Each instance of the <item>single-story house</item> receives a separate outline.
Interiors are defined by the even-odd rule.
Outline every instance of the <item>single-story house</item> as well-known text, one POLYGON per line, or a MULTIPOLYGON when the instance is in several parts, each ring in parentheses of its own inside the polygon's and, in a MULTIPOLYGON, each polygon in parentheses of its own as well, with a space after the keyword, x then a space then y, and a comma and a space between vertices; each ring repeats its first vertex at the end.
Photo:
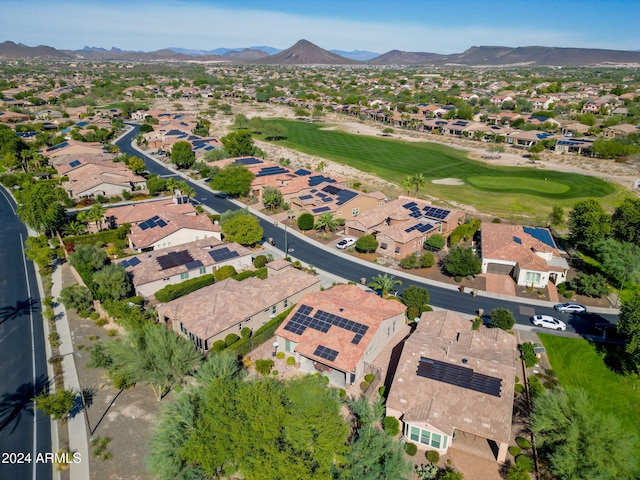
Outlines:
POLYGON ((382 298, 367 292, 355 285, 336 285, 330 289, 305 295, 275 332, 277 343, 288 353, 294 356, 301 371, 308 373, 321 372, 333 385, 343 388, 356 382, 367 373, 366 366, 376 358, 392 338, 397 329, 404 324, 404 314, 406 307, 399 302, 382 298))
POLYGON ((163 197, 147 201, 133 203, 126 205, 111 207, 105 210, 104 219, 104 223, 111 228, 116 228, 124 224, 136 225, 148 219, 165 212, 175 213, 190 216, 196 216, 197 214, 194 206, 188 197, 184 195, 177 189, 172 197, 163 197))
POLYGON ((69 181, 63 184, 66 191, 71 198, 91 197, 101 195, 107 197, 121 195, 124 189, 129 192, 146 190, 146 179, 139 175, 134 174, 124 163, 117 162, 108 165, 93 163, 87 164, 81 168, 69 171, 67 174, 69 181))
POLYGON ((509 275, 521 286, 532 286, 536 288, 545 288, 549 282, 556 285, 566 281, 569 268, 567 260, 561 256, 549 229, 545 228, 483 222, 481 226, 481 241, 482 273, 489 273, 509 275))
POLYGON ((254 332, 268 321, 297 303, 305 294, 320 291, 321 277, 292 268, 290 263, 283 259, 277 259, 267 264, 268 275, 266 279, 251 277, 241 281, 229 278, 198 290, 187 295, 156 307, 160 322, 192 341, 202 351, 208 351, 216 340, 224 340, 230 333, 240 336, 243 328, 248 327, 254 332))
POLYGON ((130 248, 137 252, 157 250, 212 237, 222 241, 220 226, 215 224, 205 215, 190 216, 179 213, 164 211, 142 222, 132 226, 128 237, 130 248))
POLYGON ((166 286, 211 273, 223 266, 232 265, 238 272, 250 268, 252 264, 252 250, 235 243, 226 243, 212 237, 206 239, 190 242, 169 248, 148 252, 118 260, 128 273, 137 295, 145 297, 150 297, 156 292, 166 286))
POLYGON ((467 437, 486 439, 498 462, 505 462, 511 435, 511 430, 516 368, 518 364, 517 339, 512 335, 498 328, 472 330, 472 323, 449 311, 424 312, 416 329, 405 341, 395 374, 391 384, 386 404, 387 415, 395 417, 401 422, 404 439, 415 444, 422 450, 435 450, 442 454, 459 442, 464 443, 467 437))

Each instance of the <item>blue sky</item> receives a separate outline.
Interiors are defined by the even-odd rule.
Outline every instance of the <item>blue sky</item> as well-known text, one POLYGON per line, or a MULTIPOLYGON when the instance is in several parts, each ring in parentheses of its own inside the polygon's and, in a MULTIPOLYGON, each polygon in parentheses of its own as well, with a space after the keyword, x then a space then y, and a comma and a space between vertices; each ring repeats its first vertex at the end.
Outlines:
POLYGON ((170 47, 209 50, 221 47, 244 47, 263 45, 284 49, 304 38, 325 49, 366 50, 383 53, 394 49, 438 53, 459 53, 474 45, 585 47, 640 51, 640 37, 637 26, 640 16, 640 0, 495 0, 436 0, 234 0, 217 1, 199 0, 109 0, 0 0, 0 41, 10 40, 30 46, 47 45, 60 49, 79 49, 84 46, 149 51, 170 47))

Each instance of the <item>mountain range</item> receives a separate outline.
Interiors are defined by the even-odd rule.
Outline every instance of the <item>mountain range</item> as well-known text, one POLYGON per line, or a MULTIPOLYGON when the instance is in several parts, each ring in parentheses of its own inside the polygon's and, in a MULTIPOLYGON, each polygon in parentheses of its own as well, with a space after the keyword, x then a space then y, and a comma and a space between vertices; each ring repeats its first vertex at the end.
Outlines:
POLYGON ((521 47, 491 46, 474 46, 461 53, 447 55, 424 52, 410 52, 393 50, 381 55, 373 52, 361 51, 344 52, 339 50, 329 51, 321 48, 306 40, 300 40, 288 49, 280 51, 274 48, 264 46, 245 48, 221 48, 213 50, 188 50, 174 47, 151 52, 126 51, 115 48, 85 47, 80 50, 58 50, 49 46, 31 47, 9 41, 0 43, 0 58, 35 58, 137 61, 210 62, 246 63, 278 65, 433 65, 496 66, 518 65, 525 66, 551 66, 640 65, 640 51, 627 51, 596 49, 533 46, 521 47))

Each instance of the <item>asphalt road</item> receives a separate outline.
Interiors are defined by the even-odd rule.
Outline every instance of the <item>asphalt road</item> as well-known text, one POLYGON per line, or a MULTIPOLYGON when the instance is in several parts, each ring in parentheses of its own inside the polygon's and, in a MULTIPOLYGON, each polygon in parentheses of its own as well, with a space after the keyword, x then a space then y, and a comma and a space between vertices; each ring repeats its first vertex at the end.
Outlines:
POLYGON ((33 264, 23 254, 23 243, 27 236, 26 229, 15 212, 15 204, 6 192, 0 188, 0 284, 0 479, 52 479, 52 463, 37 463, 38 453, 48 453, 52 452, 50 418, 37 410, 35 417, 32 398, 48 383, 46 357, 39 293, 33 264))
MULTIPOLYGON (((437 307, 472 315, 482 308, 486 314, 498 306, 512 310, 518 324, 531 325, 530 317, 535 314, 545 314, 552 315, 564 321, 567 325, 567 331, 585 335, 597 335, 601 334, 593 326, 599 322, 617 323, 617 315, 604 315, 591 313, 580 315, 562 314, 549 307, 542 307, 483 296, 474 297, 457 291, 413 281, 405 280, 402 286, 396 288, 400 291, 412 283, 427 288, 430 294, 430 304, 437 307)), ((291 235, 287 235, 288 249, 292 256, 327 272, 358 283, 363 276, 368 281, 382 272, 373 267, 366 266, 349 260, 342 255, 336 255, 291 235)), ((121 138, 117 144, 124 153, 143 158, 149 172, 161 176, 174 176, 181 178, 148 156, 142 154, 130 145, 139 130, 139 126, 135 126, 134 130, 121 138)), ((195 199, 218 212, 240 208, 232 202, 216 197, 211 190, 206 189, 193 182, 189 182, 196 192, 195 199)), ((264 229, 264 238, 274 238, 277 247, 284 251, 285 239, 284 228, 276 227, 273 223, 260 219, 261 224, 264 229)), ((401 277, 402 273, 398 272, 395 277, 401 277)))

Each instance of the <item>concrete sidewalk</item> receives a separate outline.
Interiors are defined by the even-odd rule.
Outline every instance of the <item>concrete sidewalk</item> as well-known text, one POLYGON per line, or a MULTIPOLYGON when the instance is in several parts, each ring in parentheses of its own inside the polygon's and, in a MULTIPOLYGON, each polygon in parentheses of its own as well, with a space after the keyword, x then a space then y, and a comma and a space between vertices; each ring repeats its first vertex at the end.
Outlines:
MULTIPOLYGON (((80 384, 75 363, 74 351, 67 314, 65 307, 60 303, 56 303, 62 288, 62 273, 61 265, 56 263, 52 276, 52 295, 54 299, 54 310, 56 321, 56 328, 60 338, 60 344, 59 351, 62 358, 62 365, 64 376, 64 385, 66 389, 71 389, 77 392, 81 392, 80 384)), ((73 453, 80 453, 81 462, 70 464, 69 474, 71 480, 90 480, 90 459, 84 409, 67 422, 69 441, 69 450, 73 453)))

